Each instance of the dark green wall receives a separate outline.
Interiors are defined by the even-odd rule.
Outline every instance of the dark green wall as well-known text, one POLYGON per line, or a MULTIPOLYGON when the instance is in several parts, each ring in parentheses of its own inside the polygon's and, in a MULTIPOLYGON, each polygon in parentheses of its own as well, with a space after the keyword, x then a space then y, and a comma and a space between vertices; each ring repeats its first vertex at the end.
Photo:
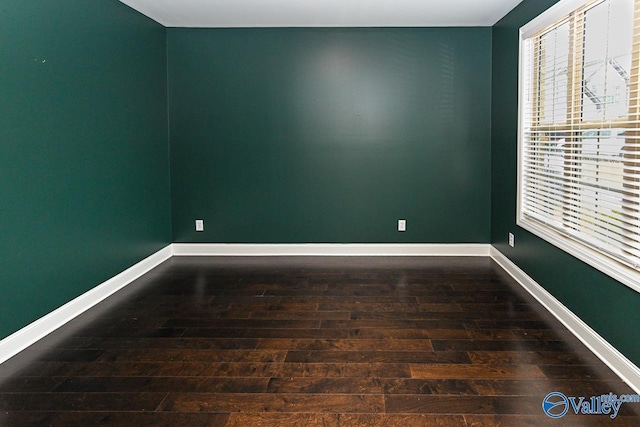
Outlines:
POLYGON ((612 279, 515 225, 516 219, 517 151, 517 137, 518 29, 557 1, 551 0, 526 0, 493 27, 492 151, 492 244, 550 292, 572 311, 636 364, 640 365, 640 330, 637 326, 640 320, 640 294, 612 279), (507 232, 514 232, 516 244, 514 249, 507 245, 507 232))
POLYGON ((480 28, 378 29, 168 29, 169 87, 173 236, 174 242, 249 242, 253 243, 354 242, 488 242, 490 237, 490 108, 491 28, 480 28), (409 220, 407 233, 396 232, 396 220, 402 218, 409 220), (194 219, 205 219, 205 233, 194 232, 194 219))
POLYGON ((170 217, 166 85, 166 40, 164 28, 115 0, 68 0, 46 1, 3 0, 0 4, 0 258, 0 338, 4 337, 97 285, 170 243, 170 217))
POLYGON ((636 327, 640 295, 515 226, 518 28, 556 1, 526 0, 493 28, 371 29, 261 29, 207 30, 173 29, 165 29, 114 0, 4 1, 0 5, 0 255, 3 263, 0 287, 0 337, 6 336, 116 274, 171 242, 170 185, 172 190, 173 242, 491 242, 632 360, 640 364, 640 333, 636 327), (168 176, 166 43, 168 47, 172 180, 168 176), (395 232, 397 218, 408 218, 408 233, 395 232), (193 219, 205 218, 205 233, 193 232, 193 219), (505 244, 508 231, 516 235, 516 249, 505 244))

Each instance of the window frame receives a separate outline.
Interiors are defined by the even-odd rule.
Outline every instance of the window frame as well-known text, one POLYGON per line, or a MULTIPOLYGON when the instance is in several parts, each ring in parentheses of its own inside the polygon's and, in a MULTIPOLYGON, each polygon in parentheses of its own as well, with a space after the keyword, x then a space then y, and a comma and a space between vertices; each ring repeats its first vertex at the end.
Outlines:
MULTIPOLYGON (((580 10, 584 13, 603 0, 562 0, 521 28, 519 33, 518 116, 517 207, 516 212, 516 224, 526 230, 570 254, 640 293, 640 271, 592 247, 584 241, 526 217, 522 211, 524 188, 525 145, 524 138, 524 122, 523 118, 526 106, 539 105, 539 99, 527 104, 524 97, 527 92, 525 85, 527 81, 525 75, 530 71, 525 69, 525 42, 533 36, 541 34, 546 30, 559 26, 562 20, 566 20, 568 15, 580 10)), ((579 122, 579 128, 584 131, 600 129, 601 124, 586 122, 576 118, 579 122)), ((575 72, 575 67, 580 67, 580 77, 582 72, 583 53, 576 53, 568 60, 580 65, 572 64, 575 72)), ((574 90, 578 84, 582 88, 582 78, 577 79, 574 74, 572 83, 574 90)), ((630 98, 629 107, 638 108, 638 97, 630 98)), ((639 30, 634 29, 633 39, 636 43, 640 38, 639 30)), ((573 98, 582 98, 583 94, 581 89, 573 93, 573 98)), ((565 123, 568 129, 575 123, 574 118, 568 119, 565 123)), ((638 61, 636 49, 633 49, 633 65, 638 61)), ((582 102, 576 99, 571 100, 571 94, 567 93, 567 102, 582 102)), ((632 85, 638 90, 638 75, 632 85)), ((572 41, 575 29, 571 29, 569 37, 572 41)), ((583 37, 583 27, 578 32, 583 37)), ((531 67, 535 67, 532 60, 531 67)), ((557 126, 552 130, 558 130, 557 126)))

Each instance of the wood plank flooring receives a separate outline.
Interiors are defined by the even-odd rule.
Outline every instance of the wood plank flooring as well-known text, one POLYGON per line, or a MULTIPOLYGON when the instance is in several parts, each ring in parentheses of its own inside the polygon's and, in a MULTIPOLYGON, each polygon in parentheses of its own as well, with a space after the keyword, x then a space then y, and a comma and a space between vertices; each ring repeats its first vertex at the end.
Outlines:
POLYGON ((0 366, 0 426, 138 426, 405 426, 639 426, 640 404, 624 404, 614 421, 606 415, 567 415, 555 421, 542 412, 542 399, 553 390, 575 397, 635 393, 488 258, 244 258, 174 257, 137 281, 0 366))

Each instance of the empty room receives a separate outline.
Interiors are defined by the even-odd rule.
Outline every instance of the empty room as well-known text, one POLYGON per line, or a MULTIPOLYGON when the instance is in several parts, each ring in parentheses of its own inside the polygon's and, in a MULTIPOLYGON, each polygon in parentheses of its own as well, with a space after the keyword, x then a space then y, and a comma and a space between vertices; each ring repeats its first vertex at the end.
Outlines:
POLYGON ((0 426, 458 426, 640 426, 640 33, 640 0, 256 1, 186 0, 3 0, 0 4, 0 170, 0 426))

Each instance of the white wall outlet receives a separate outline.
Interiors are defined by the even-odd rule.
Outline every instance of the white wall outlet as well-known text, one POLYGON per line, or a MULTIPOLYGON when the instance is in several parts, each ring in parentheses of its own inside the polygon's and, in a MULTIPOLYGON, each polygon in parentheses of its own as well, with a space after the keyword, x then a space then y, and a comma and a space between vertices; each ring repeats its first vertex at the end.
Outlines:
POLYGON ((195 230, 199 232, 205 231, 204 230, 204 220, 200 219, 196 219, 195 222, 195 230))
POLYGON ((508 243, 510 247, 514 247, 515 245, 515 239, 513 234, 511 233, 509 233, 508 236, 508 243))
POLYGON ((399 219, 398 222, 398 231, 401 232, 405 232, 406 230, 406 220, 404 219, 399 219))

